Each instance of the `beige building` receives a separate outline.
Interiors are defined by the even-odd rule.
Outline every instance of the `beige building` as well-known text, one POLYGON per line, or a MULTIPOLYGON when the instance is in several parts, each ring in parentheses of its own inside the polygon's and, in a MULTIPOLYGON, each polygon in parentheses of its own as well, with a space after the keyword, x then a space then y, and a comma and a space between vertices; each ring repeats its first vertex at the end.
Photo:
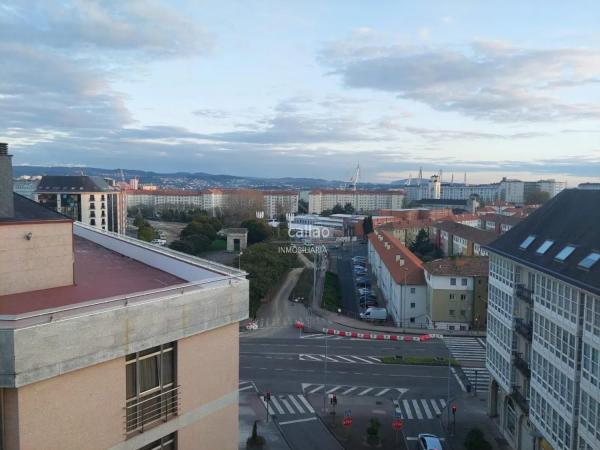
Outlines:
POLYGON ((488 271, 489 262, 487 257, 458 258, 438 259, 424 264, 425 279, 427 284, 426 305, 427 324, 433 328, 456 330, 480 329, 485 327, 487 307, 488 271))
POLYGON ((351 204, 356 212, 361 212, 374 211, 380 209, 398 209, 402 208, 405 195, 403 190, 354 190, 332 189, 320 189, 309 192, 309 214, 320 214, 324 211, 333 209, 337 205, 345 206, 347 203, 351 204))
MULTIPOLYGON (((8 196, 3 183, 0 192, 0 446, 1 450, 58 449, 64 450, 97 449, 236 449, 238 445, 238 322, 248 316, 248 283, 243 272, 72 221, 68 218, 10 191, 8 196)), ((0 147, 0 167, 10 165, 10 158, 0 147)))

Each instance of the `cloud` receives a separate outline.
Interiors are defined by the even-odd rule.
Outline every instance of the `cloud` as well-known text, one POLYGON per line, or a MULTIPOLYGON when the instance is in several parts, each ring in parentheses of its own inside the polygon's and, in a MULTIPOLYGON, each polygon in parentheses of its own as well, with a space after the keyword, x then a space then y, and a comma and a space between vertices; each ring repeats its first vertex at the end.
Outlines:
POLYGON ((600 79, 600 51, 593 49, 568 48, 554 49, 532 49, 515 47, 501 41, 476 41, 461 49, 440 46, 421 47, 401 45, 388 46, 368 44, 358 39, 331 43, 321 53, 319 59, 323 64, 333 68, 332 74, 340 76, 345 86, 351 88, 365 88, 394 93, 400 98, 424 103, 436 110, 458 112, 466 116, 500 122, 575 120, 600 118, 600 106, 594 102, 569 100, 559 94, 558 88, 596 84, 600 79))

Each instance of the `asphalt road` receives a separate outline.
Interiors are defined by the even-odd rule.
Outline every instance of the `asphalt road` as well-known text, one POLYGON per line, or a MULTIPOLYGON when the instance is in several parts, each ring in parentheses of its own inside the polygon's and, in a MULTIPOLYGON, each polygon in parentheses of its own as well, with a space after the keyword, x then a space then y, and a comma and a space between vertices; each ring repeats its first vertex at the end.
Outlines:
POLYGON ((360 243, 354 243, 351 245, 340 249, 330 250, 330 258, 336 258, 337 273, 341 284, 342 304, 342 309, 346 314, 357 315, 361 310, 358 303, 353 275, 353 271, 352 256, 367 256, 367 245, 360 243))

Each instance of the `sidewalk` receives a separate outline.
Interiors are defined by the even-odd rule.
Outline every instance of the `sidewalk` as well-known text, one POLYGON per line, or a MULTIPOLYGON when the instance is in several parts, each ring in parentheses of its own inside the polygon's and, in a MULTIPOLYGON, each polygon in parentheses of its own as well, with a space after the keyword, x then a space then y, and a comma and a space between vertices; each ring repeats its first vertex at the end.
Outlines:
POLYGON ((252 428, 255 420, 258 420, 258 434, 264 437, 266 441, 263 449, 268 450, 291 450, 273 420, 266 422, 266 412, 264 407, 258 397, 256 392, 240 392, 239 403, 239 450, 246 450, 246 439, 252 435, 252 428))

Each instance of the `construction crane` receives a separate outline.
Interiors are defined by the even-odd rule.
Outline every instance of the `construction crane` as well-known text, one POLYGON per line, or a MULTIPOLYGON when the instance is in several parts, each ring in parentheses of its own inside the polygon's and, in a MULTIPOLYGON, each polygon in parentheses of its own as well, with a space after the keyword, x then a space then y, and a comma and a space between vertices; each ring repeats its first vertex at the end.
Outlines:
POLYGON ((357 166, 353 175, 350 179, 350 183, 352 186, 352 188, 355 192, 357 184, 359 182, 360 172, 360 166, 358 163, 357 166))

